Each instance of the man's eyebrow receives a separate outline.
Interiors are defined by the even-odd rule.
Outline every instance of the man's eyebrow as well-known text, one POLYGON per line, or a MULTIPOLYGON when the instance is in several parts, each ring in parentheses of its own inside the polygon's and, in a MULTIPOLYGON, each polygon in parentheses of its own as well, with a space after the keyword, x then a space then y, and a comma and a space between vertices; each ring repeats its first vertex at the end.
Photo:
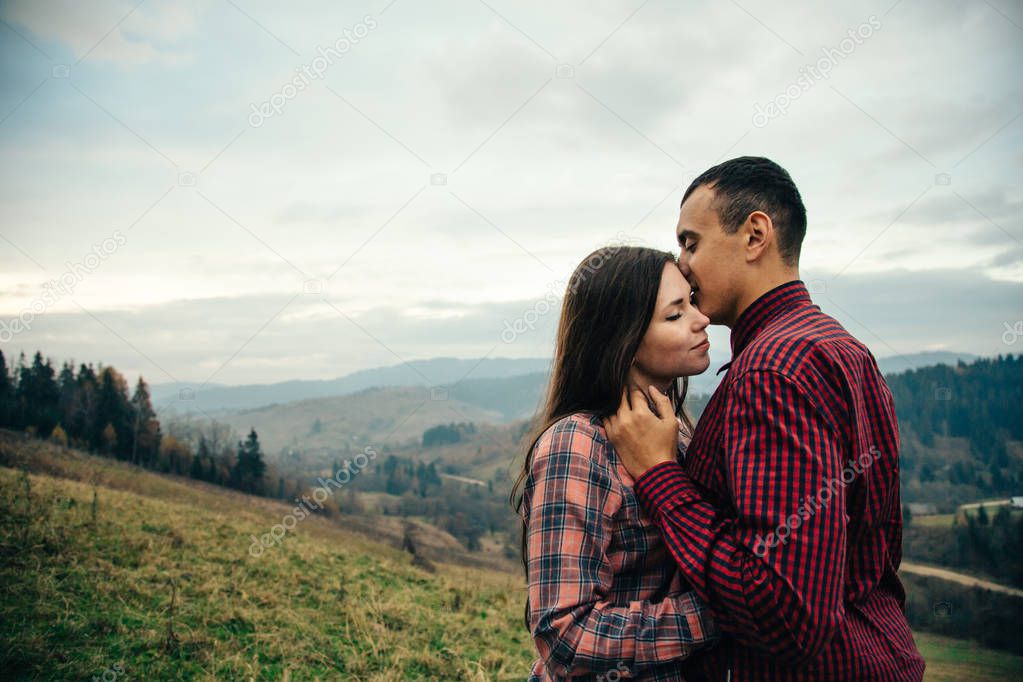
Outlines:
POLYGON ((686 239, 692 238, 694 239, 698 236, 695 232, 688 230, 682 230, 678 235, 678 240, 680 244, 684 243, 686 239))

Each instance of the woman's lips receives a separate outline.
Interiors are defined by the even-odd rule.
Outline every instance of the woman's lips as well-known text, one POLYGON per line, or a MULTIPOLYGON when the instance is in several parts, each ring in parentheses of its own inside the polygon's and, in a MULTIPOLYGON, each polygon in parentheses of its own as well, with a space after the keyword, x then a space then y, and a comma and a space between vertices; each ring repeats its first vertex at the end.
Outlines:
POLYGON ((698 344, 691 349, 697 351, 708 350, 709 348, 709 339, 705 339, 704 341, 698 344))

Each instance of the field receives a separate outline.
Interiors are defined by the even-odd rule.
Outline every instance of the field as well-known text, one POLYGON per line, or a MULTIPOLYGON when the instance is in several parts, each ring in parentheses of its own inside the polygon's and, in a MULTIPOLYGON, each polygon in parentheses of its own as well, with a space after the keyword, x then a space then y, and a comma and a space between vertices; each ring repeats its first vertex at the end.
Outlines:
POLYGON ((955 514, 934 514, 929 515, 913 517, 911 523, 918 526, 925 527, 936 527, 943 528, 952 526, 955 518, 955 514))
POLYGON ((92 519, 93 488, 89 483, 21 473, 0 467, 0 510, 9 521, 0 531, 0 584, 4 595, 0 607, 0 665, 5 678, 80 679, 107 673, 139 679, 197 679, 496 680, 521 679, 531 660, 531 644, 521 623, 522 582, 510 574, 443 565, 434 575, 412 566, 409 555, 312 518, 303 519, 279 546, 266 547, 259 557, 250 556, 251 535, 264 533, 280 520, 285 506, 231 494, 218 495, 140 471, 136 485, 152 482, 159 498, 97 485, 95 524, 92 519))
POLYGON ((1023 657, 1016 656, 990 650, 970 642, 924 633, 915 633, 914 637, 919 648, 927 663, 925 682, 1004 682, 1023 679, 1023 657))
MULTIPOLYGON (((61 679, 118 678, 167 679, 523 680, 533 655, 531 643, 520 621, 524 587, 519 576, 492 570, 439 565, 435 574, 412 565, 412 556, 318 518, 305 518, 277 545, 250 554, 251 536, 263 534, 287 512, 285 505, 133 469, 122 464, 53 448, 27 462, 4 452, 2 462, 31 467, 36 473, 0 466, 0 512, 7 521, 0 530, 0 666, 5 678, 61 679)), ((921 634, 916 639, 929 662, 928 680, 1003 680, 1023 677, 1023 660, 956 640, 921 634)))

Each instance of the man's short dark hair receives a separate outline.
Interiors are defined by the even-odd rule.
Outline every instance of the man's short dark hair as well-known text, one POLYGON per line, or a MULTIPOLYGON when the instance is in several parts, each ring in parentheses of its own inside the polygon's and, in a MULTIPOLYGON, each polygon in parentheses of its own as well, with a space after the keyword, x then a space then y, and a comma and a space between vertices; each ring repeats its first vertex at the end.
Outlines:
POLYGON ((719 164, 705 171, 690 184, 682 199, 682 205, 699 186, 709 186, 715 192, 714 207, 725 231, 730 234, 735 233, 753 211, 761 211, 770 216, 777 231, 779 251, 784 261, 790 265, 798 264, 801 247, 806 231, 806 211, 799 192, 789 173, 775 162, 763 157, 738 157, 719 164))

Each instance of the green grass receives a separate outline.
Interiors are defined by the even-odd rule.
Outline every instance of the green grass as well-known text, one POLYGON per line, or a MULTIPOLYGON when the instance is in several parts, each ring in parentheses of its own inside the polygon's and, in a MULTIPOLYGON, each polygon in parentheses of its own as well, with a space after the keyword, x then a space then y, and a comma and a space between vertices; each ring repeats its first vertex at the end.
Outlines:
POLYGON ((935 515, 916 516, 911 519, 911 524, 923 527, 952 527, 955 518, 955 514, 933 514, 935 515))
POLYGON ((986 649, 975 643, 924 633, 914 633, 914 638, 927 664, 925 675, 925 682, 1005 682, 1023 679, 1023 657, 986 649))
POLYGON ((281 515, 239 504, 232 512, 211 511, 208 506, 152 498, 99 486, 97 523, 91 521, 92 487, 85 483, 21 473, 0 467, 0 508, 6 521, 0 529, 0 667, 8 676, 41 679, 91 678, 120 665, 126 676, 144 679, 256 679, 447 680, 522 679, 532 657, 531 644, 520 623, 521 583, 510 575, 444 566, 435 575, 411 567, 408 556, 312 519, 303 520, 281 546, 268 548, 260 557, 249 556, 250 534, 264 533, 281 515))

